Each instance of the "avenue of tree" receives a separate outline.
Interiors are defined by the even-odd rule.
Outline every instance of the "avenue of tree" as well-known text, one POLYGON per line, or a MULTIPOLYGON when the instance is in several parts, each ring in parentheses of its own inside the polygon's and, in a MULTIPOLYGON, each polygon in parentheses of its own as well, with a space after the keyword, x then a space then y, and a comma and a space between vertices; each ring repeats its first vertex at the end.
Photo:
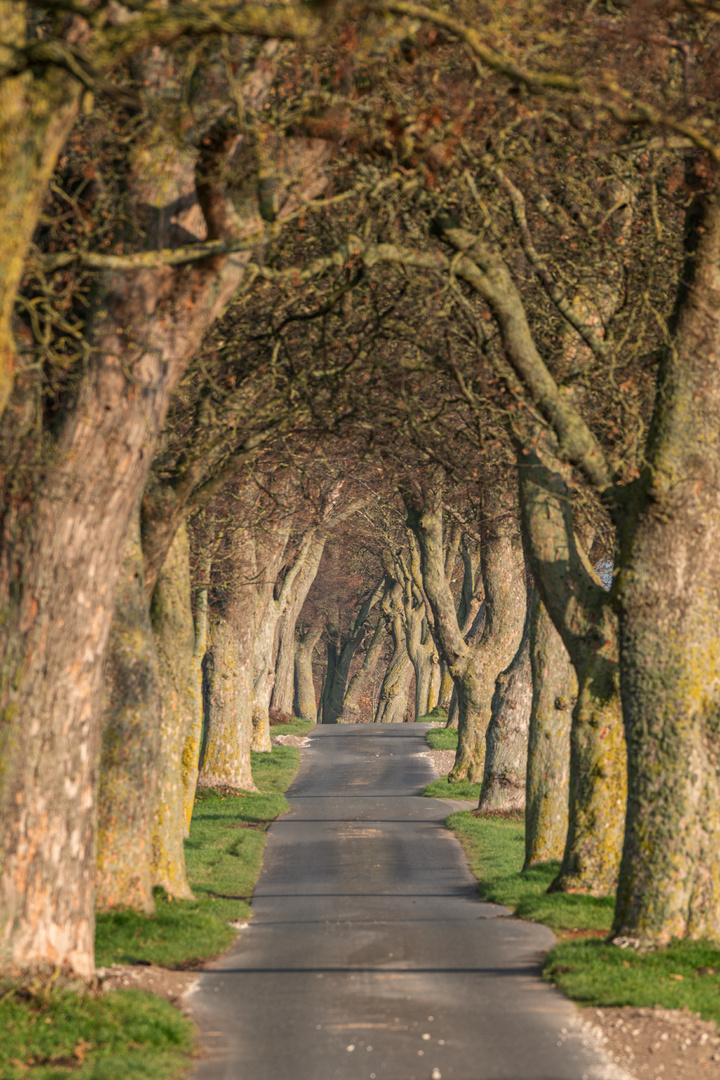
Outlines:
POLYGON ((711 0, 423 5, 399 0, 254 5, 223 0, 0 0, 0 169, 4 227, 0 239, 0 971, 14 975, 65 969, 88 980, 94 971, 94 910, 127 907, 152 912, 154 887, 189 898, 183 851, 197 787, 252 792, 251 751, 270 751, 270 725, 292 714, 323 723, 411 721, 434 713, 459 729, 452 781, 482 782, 478 813, 526 812, 526 864, 562 860, 551 889, 616 896, 614 942, 651 949, 685 937, 720 941, 720 201, 720 9, 711 0))

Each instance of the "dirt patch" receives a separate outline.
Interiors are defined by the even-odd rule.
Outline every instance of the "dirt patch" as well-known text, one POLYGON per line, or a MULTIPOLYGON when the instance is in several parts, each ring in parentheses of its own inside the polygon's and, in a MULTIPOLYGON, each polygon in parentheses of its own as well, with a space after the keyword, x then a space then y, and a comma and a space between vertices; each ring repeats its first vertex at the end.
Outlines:
POLYGON ((431 761, 439 776, 442 777, 447 775, 454 765, 456 754, 454 750, 428 750, 424 752, 431 761))
POLYGON ((584 1009, 581 1013, 582 1019, 599 1031, 603 1048, 613 1061, 639 1080, 720 1080, 720 1037, 715 1022, 703 1020, 695 1014, 679 1010, 670 1010, 657 1006, 652 1008, 633 1008, 629 1007, 584 1009))
POLYGON ((154 965, 113 965, 106 968, 99 968, 96 974, 104 992, 122 989, 134 989, 156 994, 181 1008, 183 1007, 182 998, 193 989, 198 980, 197 972, 170 969, 154 965))
POLYGON ((301 748, 307 745, 308 741, 307 736, 288 734, 290 735, 278 735, 270 737, 273 745, 288 745, 301 748))

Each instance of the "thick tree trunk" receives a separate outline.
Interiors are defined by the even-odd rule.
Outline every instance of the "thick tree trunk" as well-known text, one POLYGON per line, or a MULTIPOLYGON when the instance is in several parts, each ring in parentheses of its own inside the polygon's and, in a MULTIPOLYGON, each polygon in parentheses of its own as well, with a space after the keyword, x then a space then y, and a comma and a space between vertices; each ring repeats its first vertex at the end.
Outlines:
POLYGON ((317 702, 313 674, 313 653, 322 633, 322 624, 299 631, 295 654, 295 701, 294 705, 295 715, 303 719, 317 722, 317 702))
POLYGON ((374 723, 400 723, 404 722, 408 709, 410 696, 410 686, 413 676, 413 667, 403 642, 395 652, 388 666, 381 688, 374 723))
POLYGON ((561 476, 552 472, 533 453, 524 455, 520 463, 520 491, 527 548, 536 585, 570 655, 578 680, 578 697, 574 708, 571 735, 569 820, 567 840, 561 870, 552 888, 605 896, 616 888, 621 851, 627 786, 625 741, 620 707, 617 624, 608 596, 579 549, 573 531, 570 492, 561 476))
POLYGON ((250 754, 252 737, 252 628, 216 616, 210 623, 209 647, 213 661, 206 666, 208 709, 202 759, 197 784, 198 788, 215 788, 249 792, 257 791, 252 779, 250 754))
POLYGON ((204 666, 204 685, 206 709, 204 738, 197 787, 229 789, 237 791, 257 791, 251 776, 251 749, 253 734, 254 632, 253 616, 256 602, 255 591, 248 583, 256 579, 255 545, 248 533, 239 531, 233 543, 233 577, 224 576, 221 593, 222 601, 210 615, 207 661, 204 666))
POLYGON ((565 646, 550 617, 537 589, 535 589, 531 618, 530 647, 533 681, 533 692, 529 728, 526 800, 525 868, 551 860, 560 860, 564 852, 568 829, 569 775, 570 765, 570 734, 573 710, 577 696, 577 678, 565 646))
POLYGON ((646 470, 633 493, 621 537, 619 586, 623 709, 628 740, 629 790, 626 830, 614 926, 615 939, 652 947, 683 937, 720 942, 720 432, 720 205, 715 195, 706 204, 698 233, 689 235, 691 249, 671 343, 661 365, 656 408, 648 446, 646 470))
POLYGON ((516 812, 524 810, 528 751, 528 732, 533 690, 533 684, 530 657, 530 619, 528 610, 520 646, 510 666, 498 675, 492 702, 491 717, 486 736, 486 751, 483 781, 478 810, 485 812, 516 812))
POLYGON ((186 876, 184 850, 185 820, 185 790, 183 780, 183 757, 186 741, 191 731, 193 720, 190 708, 189 691, 195 640, 195 633, 191 607, 188 531, 183 527, 177 533, 156 584, 151 605, 151 617, 157 655, 161 700, 160 725, 160 749, 155 790, 152 839, 153 855, 153 881, 173 898, 193 898, 186 876))
POLYGON ((105 674, 102 742, 98 787, 97 870, 95 878, 96 906, 101 910, 122 906, 146 912, 154 912, 151 837, 157 763, 160 749, 160 697, 156 654, 144 584, 139 515, 136 511, 129 526, 116 593, 105 674))

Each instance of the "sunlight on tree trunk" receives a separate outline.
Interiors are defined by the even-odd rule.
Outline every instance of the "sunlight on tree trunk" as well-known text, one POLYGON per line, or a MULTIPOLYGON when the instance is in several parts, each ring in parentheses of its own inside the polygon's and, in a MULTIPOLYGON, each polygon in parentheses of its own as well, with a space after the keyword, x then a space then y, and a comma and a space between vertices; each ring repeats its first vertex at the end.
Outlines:
POLYGON ((117 590, 105 671, 104 712, 98 793, 96 904, 100 911, 120 906, 153 913, 151 832, 157 766, 160 749, 160 699, 157 658, 150 620, 143 573, 143 557, 140 539, 139 511, 135 512, 129 526, 117 590))
POLYGON ((577 678, 566 649, 536 588, 531 616, 530 653, 533 678, 533 692, 529 726, 525 850, 525 866, 529 867, 546 861, 563 859, 568 829, 569 774, 570 766, 570 733, 573 709, 577 696, 577 678))
POLYGON ((520 645, 511 665, 497 676, 490 721, 486 735, 486 753, 483 780, 478 809, 485 812, 515 812, 524 810, 528 749, 528 733, 533 687, 530 659, 530 620, 528 611, 520 645))
POLYGON ((184 851, 185 817, 185 791, 183 781, 183 755, 193 719, 190 713, 188 693, 193 662, 195 631, 192 615, 188 532, 183 526, 177 533, 156 584, 151 605, 151 618, 157 653, 161 700, 160 733, 160 751, 155 795, 152 839, 154 884, 162 886, 168 895, 177 898, 193 898, 186 876, 184 851))

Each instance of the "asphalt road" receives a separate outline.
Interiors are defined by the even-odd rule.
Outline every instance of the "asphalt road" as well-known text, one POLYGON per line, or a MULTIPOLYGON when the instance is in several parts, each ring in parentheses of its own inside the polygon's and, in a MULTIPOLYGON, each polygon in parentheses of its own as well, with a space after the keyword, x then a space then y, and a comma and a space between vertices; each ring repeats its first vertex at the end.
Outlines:
POLYGON ((234 948, 204 974, 190 1004, 208 1050, 194 1080, 620 1080, 620 1074, 582 1037, 573 1006, 539 978, 539 961, 554 939, 547 928, 513 919, 504 908, 481 901, 457 840, 442 826, 449 807, 417 794, 435 775, 424 751, 425 725, 322 726, 313 732, 290 796, 291 811, 270 828, 264 868, 253 898, 254 917, 234 948))

